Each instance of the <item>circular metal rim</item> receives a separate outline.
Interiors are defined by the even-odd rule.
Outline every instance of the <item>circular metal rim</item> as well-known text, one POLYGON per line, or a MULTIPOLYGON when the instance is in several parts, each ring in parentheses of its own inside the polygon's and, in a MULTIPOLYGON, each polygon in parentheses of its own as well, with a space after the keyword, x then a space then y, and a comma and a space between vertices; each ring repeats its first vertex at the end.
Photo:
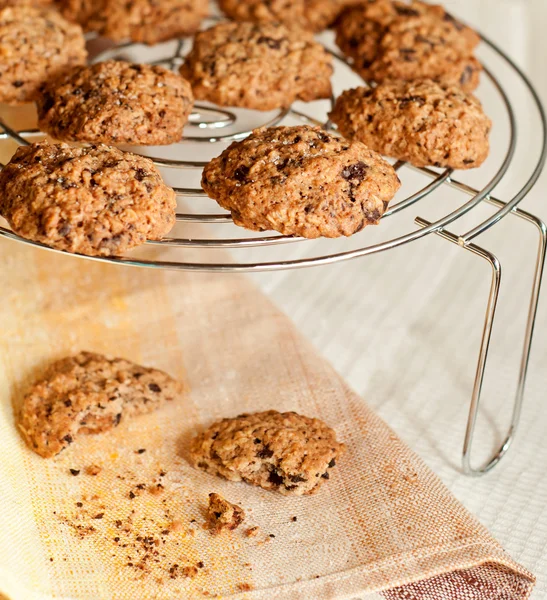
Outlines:
MULTIPOLYGON (((510 125, 510 138, 507 152, 499 169, 489 182, 468 201, 455 210, 427 226, 390 240, 356 249, 332 254, 292 260, 249 263, 208 263, 142 259, 123 257, 98 257, 75 254, 70 255, 97 261, 138 267, 207 272, 256 272, 294 269, 331 264, 385 251, 417 240, 442 229, 447 225, 465 215, 483 200, 489 196, 508 170, 516 148, 517 129, 513 107, 500 83, 485 66, 485 72, 499 93, 506 107, 510 125)), ((519 67, 494 42, 481 35, 483 41, 516 72, 531 95, 539 114, 542 130, 542 141, 539 158, 528 180, 515 196, 493 215, 460 238, 464 244, 494 225, 511 211, 530 191, 542 172, 547 156, 547 119, 542 103, 532 83, 519 67)), ((273 236, 262 238, 243 238, 235 240, 168 240, 147 243, 162 246, 215 248, 261 246, 300 241, 303 239, 284 236, 273 236)), ((423 189, 393 206, 384 216, 389 216, 413 204, 451 178, 451 170, 446 170, 423 189)), ((20 237, 4 227, 0 227, 0 236, 54 252, 68 253, 20 237)), ((35 130, 16 132, 0 121, 6 132, 0 134, 0 139, 12 138, 20 143, 28 144, 23 135, 41 133, 35 130)), ((178 219, 200 222, 226 222, 223 215, 178 215, 178 219)), ((291 108, 287 112, 311 122, 319 122, 304 113, 291 108)), ((186 165, 171 164, 160 159, 159 165, 164 167, 193 168, 186 165)), ((330 52, 339 60, 349 66, 346 60, 335 52, 330 52)), ((183 44, 179 43, 175 61, 183 44)), ((202 163, 195 162, 192 166, 203 167, 202 163)), ((179 195, 184 195, 184 189, 180 189, 179 195)))

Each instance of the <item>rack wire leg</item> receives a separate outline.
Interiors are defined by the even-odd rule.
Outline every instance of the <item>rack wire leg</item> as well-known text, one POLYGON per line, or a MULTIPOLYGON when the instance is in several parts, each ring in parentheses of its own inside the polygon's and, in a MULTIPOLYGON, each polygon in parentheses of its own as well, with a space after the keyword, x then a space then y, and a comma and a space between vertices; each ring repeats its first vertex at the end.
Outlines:
MULTIPOLYGON (((490 459, 482 467, 474 468, 471 463, 473 442, 480 405, 482 389, 496 310, 498 303, 502 271, 501 264, 495 255, 472 243, 462 243, 462 239, 450 232, 441 229, 435 233, 484 259, 491 265, 492 277, 476 373, 462 452, 462 464, 464 473, 473 476, 480 476, 486 474, 498 464, 508 451, 514 439, 520 419, 528 370, 531 348, 544 269, 547 246, 547 227, 540 219, 524 211, 515 210, 514 214, 535 225, 539 231, 540 237, 532 290, 526 327, 517 388, 509 430, 502 444, 490 459)), ((418 217, 415 222, 422 227, 430 225, 428 221, 418 217)))

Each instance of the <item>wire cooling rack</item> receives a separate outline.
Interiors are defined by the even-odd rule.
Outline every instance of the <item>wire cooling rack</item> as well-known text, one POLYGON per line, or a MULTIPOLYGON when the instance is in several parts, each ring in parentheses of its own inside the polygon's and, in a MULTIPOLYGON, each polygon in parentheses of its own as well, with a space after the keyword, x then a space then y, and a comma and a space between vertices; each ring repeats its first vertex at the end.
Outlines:
MULTIPOLYGON (((544 165, 547 151, 547 124, 544 110, 532 83, 513 61, 493 42, 483 37, 481 51, 487 54, 483 79, 490 90, 492 110, 498 112, 493 126, 504 130, 496 144, 505 146, 496 163, 474 170, 470 182, 454 175, 451 169, 418 168, 400 161, 393 164, 404 185, 383 217, 379 227, 368 227, 348 240, 324 240, 319 243, 300 238, 267 233, 250 233, 233 225, 232 218, 205 195, 199 184, 202 167, 232 141, 245 138, 254 127, 305 123, 333 129, 327 115, 335 99, 307 104, 300 103, 271 113, 222 108, 197 102, 181 143, 168 147, 132 147, 127 149, 152 159, 178 194, 177 223, 170 238, 147 242, 145 247, 122 257, 80 257, 129 266, 212 272, 258 272, 326 265, 387 251, 435 234, 488 261, 492 269, 491 285, 463 449, 463 471, 471 475, 481 475, 491 470, 509 449, 519 422, 547 247, 547 228, 541 220, 517 207, 536 183, 544 165), (517 389, 510 426, 504 441, 486 464, 476 468, 471 465, 471 453, 501 280, 501 264, 495 255, 472 242, 508 215, 514 215, 535 226, 540 235, 517 389), (516 150, 520 118, 528 119, 528 128, 535 133, 537 148, 526 147, 525 178, 505 202, 492 196, 494 189, 500 187, 508 170, 524 152, 516 150), (435 197, 437 218, 428 220, 414 215, 413 210, 435 197), (467 222, 476 213, 478 218, 458 236, 445 228, 461 219, 467 222), (442 201, 448 188, 457 191, 448 204, 442 201), (501 83, 501 71, 513 92, 518 87, 518 94, 512 98, 508 86, 501 83), (480 208, 486 204, 494 209, 486 217, 480 208), (241 261, 242 250, 248 257, 241 261)), ((94 62, 110 59, 123 59, 162 65, 177 71, 190 45, 189 40, 178 40, 152 47, 129 43, 111 47, 95 56, 94 62)), ((322 39, 333 58, 335 69, 333 82, 354 80, 352 85, 364 85, 336 49, 327 33, 322 39)), ((0 138, 21 145, 45 137, 38 129, 20 129, 2 118, 0 138)), ((58 251, 19 237, 6 226, 0 226, 0 236, 53 251, 58 251)))

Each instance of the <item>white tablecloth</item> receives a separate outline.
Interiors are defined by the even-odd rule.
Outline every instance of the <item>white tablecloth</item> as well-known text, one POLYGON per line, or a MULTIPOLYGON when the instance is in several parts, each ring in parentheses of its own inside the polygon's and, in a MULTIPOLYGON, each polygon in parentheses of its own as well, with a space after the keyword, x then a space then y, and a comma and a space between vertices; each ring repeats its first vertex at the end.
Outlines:
MULTIPOLYGON (((331 266, 255 276, 262 288, 278 303, 346 379, 427 462, 471 512, 477 515, 514 557, 539 577, 533 600, 547 599, 547 404, 545 396, 547 365, 547 287, 541 301, 523 414, 517 441, 503 463, 492 473, 478 480, 464 476, 460 470, 460 456, 489 284, 489 266, 480 259, 432 235, 426 239, 388 253, 331 266)), ((475 449, 478 458, 485 456, 506 430, 515 387, 537 237, 533 227, 511 216, 476 242, 497 254, 504 268, 501 301, 475 449)), ((547 100, 547 2, 543 0, 453 0, 446 3, 449 9, 494 38, 531 78, 543 99, 547 100)), ((545 173, 522 207, 547 220, 547 177, 545 173)), ((430 206, 410 208, 413 216, 432 217, 430 206)), ((467 229, 457 223, 449 229, 460 234, 467 229)), ((519 174, 518 166, 510 173, 519 174)))

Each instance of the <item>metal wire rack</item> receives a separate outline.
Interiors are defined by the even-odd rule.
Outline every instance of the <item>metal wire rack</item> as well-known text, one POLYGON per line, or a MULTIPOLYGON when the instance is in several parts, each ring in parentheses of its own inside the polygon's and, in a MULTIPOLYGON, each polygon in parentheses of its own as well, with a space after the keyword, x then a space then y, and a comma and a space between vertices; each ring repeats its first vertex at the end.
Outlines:
MULTIPOLYGON (((518 79, 535 113, 534 129, 540 141, 535 158, 527 163, 529 171, 523 184, 505 202, 492 196, 492 192, 502 181, 514 159, 517 147, 517 114, 514 104, 493 68, 485 65, 485 75, 505 112, 507 127, 507 146, 500 163, 480 186, 471 185, 455 177, 451 169, 418 168, 400 161, 393 164, 405 184, 406 173, 417 172, 426 181, 394 202, 383 216, 379 229, 387 238, 370 243, 369 227, 352 238, 353 248, 341 250, 342 240, 332 240, 319 244, 300 238, 278 235, 249 233, 234 227, 229 213, 211 212, 212 201, 206 198, 198 183, 201 170, 210 158, 220 153, 224 144, 246 137, 254 127, 301 122, 334 129, 326 115, 335 98, 326 103, 299 104, 268 114, 225 109, 205 104, 196 104, 182 142, 168 152, 160 148, 130 148, 134 152, 150 157, 169 180, 174 172, 182 185, 173 185, 179 201, 175 231, 182 230, 183 236, 148 242, 144 250, 121 257, 80 257, 130 266, 222 273, 270 271, 326 265, 383 252, 435 234, 486 260, 491 266, 492 278, 462 454, 464 473, 471 475, 481 475, 491 470, 507 452, 517 429, 522 406, 537 309, 543 275, 547 244, 547 227, 539 218, 517 207, 539 178, 547 156, 547 122, 544 110, 535 89, 525 74, 495 43, 483 37, 483 47, 518 79), (471 463, 473 443, 494 320, 500 292, 501 264, 494 254, 474 244, 474 240, 508 215, 514 215, 535 226, 539 234, 539 241, 518 382, 509 429, 501 446, 484 465, 475 468, 471 463), (394 237, 389 224, 395 216, 407 213, 421 201, 448 188, 456 190, 464 202, 432 221, 415 216, 413 225, 394 237), (457 235, 445 229, 486 202, 495 210, 463 234, 457 235), (238 261, 228 250, 263 249, 273 256, 259 260, 238 261), (305 244, 310 250, 306 256, 280 258, 279 245, 305 244), (252 113, 254 121, 250 126, 241 123, 241 113, 252 113), (229 235, 217 235, 218 226, 230 231, 229 235), (209 152, 210 156, 202 161, 195 157, 209 152), (216 235, 201 237, 206 228, 216 235), (195 231, 197 235, 183 237, 185 233, 195 231)), ((114 46, 95 56, 94 61, 110 59, 126 59, 159 64, 177 70, 184 60, 187 40, 178 40, 151 49, 132 43, 114 46)), ((0 139, 14 141, 21 146, 44 136, 38 129, 17 130, 0 118, 0 139)), ((351 72, 351 65, 326 41, 326 45, 333 56, 335 67, 334 82, 340 69, 351 72)), ((6 226, 0 226, 0 236, 56 252, 58 251, 19 237, 6 226)))

